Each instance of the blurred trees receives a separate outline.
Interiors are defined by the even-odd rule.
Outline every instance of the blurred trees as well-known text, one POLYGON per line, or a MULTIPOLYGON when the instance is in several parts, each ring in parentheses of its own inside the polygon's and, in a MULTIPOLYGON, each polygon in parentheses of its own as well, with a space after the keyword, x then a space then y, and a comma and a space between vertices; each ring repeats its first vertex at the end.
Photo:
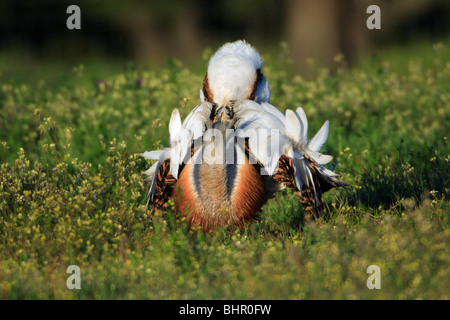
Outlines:
POLYGON ((289 43, 297 67, 304 68, 309 57, 322 64, 330 63, 337 53, 342 53, 350 61, 361 52, 379 44, 410 39, 420 36, 445 36, 449 30, 450 2, 443 0, 313 0, 282 0, 278 1, 260 0, 218 0, 214 1, 202 0, 181 1, 177 0, 130 0, 126 1, 112 0, 107 1, 83 0, 76 1, 62 0, 1 0, 0 5, 0 51, 18 48, 31 52, 38 57, 68 59, 86 56, 93 53, 124 58, 131 58, 149 62, 161 61, 168 57, 175 57, 188 61, 199 58, 205 47, 215 48, 224 42, 243 38, 258 46, 273 46, 283 39, 289 43), (381 7, 382 29, 374 31, 366 29, 366 7, 375 3, 381 7), (75 31, 68 30, 65 23, 67 18, 66 9, 71 4, 76 4, 81 8, 82 29, 75 31))
POLYGON ((288 5, 286 30, 288 41, 298 66, 305 68, 309 57, 323 64, 331 64, 335 55, 340 52, 345 56, 346 60, 351 62, 355 57, 363 51, 374 50, 374 44, 386 42, 400 42, 420 36, 442 36, 449 32, 449 23, 450 3, 440 0, 398 0, 394 1, 386 0, 289 0, 288 5), (381 12, 381 30, 368 30, 365 22, 370 15, 366 13, 367 7, 373 4, 379 5, 381 12))

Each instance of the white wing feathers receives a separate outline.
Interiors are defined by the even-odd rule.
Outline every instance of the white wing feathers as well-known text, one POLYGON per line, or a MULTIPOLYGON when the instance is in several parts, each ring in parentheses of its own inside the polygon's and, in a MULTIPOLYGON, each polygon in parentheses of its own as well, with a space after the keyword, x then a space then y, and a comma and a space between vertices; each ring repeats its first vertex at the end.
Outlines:
POLYGON ((308 121, 306 115, 304 111, 300 106, 298 109, 297 107, 296 113, 299 122, 302 129, 301 130, 301 141, 305 143, 305 145, 308 141, 308 121))
POLYGON ((188 154, 190 155, 191 139, 192 141, 193 132, 190 131, 183 128, 180 115, 178 109, 174 109, 170 120, 169 127, 171 149, 170 164, 170 171, 173 176, 178 180, 178 172, 179 166, 186 162, 188 154))
POLYGON ((188 161, 191 154, 190 152, 193 140, 202 135, 203 126, 205 119, 202 105, 200 105, 191 112, 182 124, 180 115, 178 109, 173 110, 169 124, 170 146, 172 147, 161 150, 146 152, 138 155, 151 160, 158 160, 147 170, 143 173, 149 176, 146 180, 151 180, 152 182, 148 195, 149 202, 154 198, 156 179, 161 164, 168 159, 170 159, 170 171, 174 178, 178 180, 178 173, 180 166, 188 161))
MULTIPOLYGON (((334 157, 322 154, 319 152, 328 138, 329 128, 329 121, 327 120, 315 136, 310 140, 308 140, 308 121, 304 111, 300 106, 295 113, 291 110, 287 110, 285 115, 275 107, 267 103, 258 104, 252 101, 243 101, 243 119, 240 126, 249 132, 251 128, 260 131, 256 134, 252 134, 248 133, 249 139, 249 147, 256 159, 262 163, 269 175, 273 175, 277 170, 279 158, 283 155, 292 158, 294 167, 295 179, 296 188, 301 191, 304 186, 308 188, 312 187, 316 192, 313 175, 314 171, 309 160, 315 161, 315 166, 322 178, 333 185, 339 182, 334 178, 338 176, 330 170, 326 169, 324 165, 329 163, 334 157), (251 114, 253 121, 247 125, 247 120, 251 114), (260 140, 253 139, 256 135, 260 140), (310 160, 304 157, 307 156, 310 160), (263 135, 261 131, 265 132, 263 135)), ((241 114, 237 113, 238 118, 241 114)))
MULTIPOLYGON (((300 192, 304 187, 311 188, 316 192, 313 175, 318 173, 322 179, 334 186, 342 185, 336 174, 323 166, 333 160, 332 156, 322 154, 319 152, 328 138, 329 128, 328 119, 312 139, 308 141, 308 121, 304 110, 299 107, 295 113, 291 110, 287 110, 285 114, 272 105, 266 102, 259 103, 249 100, 244 100, 234 105, 234 123, 233 127, 240 137, 248 138, 249 151, 263 166, 263 174, 273 175, 278 167, 279 160, 282 155, 291 158, 295 175, 295 186, 300 192)), ((191 111, 182 124, 179 112, 176 108, 172 114, 169 125, 170 141, 171 148, 156 151, 145 152, 140 156, 153 160, 158 160, 144 173, 150 176, 152 183, 149 193, 149 200, 153 197, 155 190, 155 182, 160 165, 166 160, 170 158, 170 171, 174 178, 178 179, 178 172, 181 165, 188 162, 191 155, 191 149, 194 141, 203 135, 207 127, 211 127, 209 120, 212 104, 208 102, 203 102, 191 111)))
POLYGON ((316 135, 311 140, 308 145, 310 150, 312 151, 319 152, 322 147, 326 141, 328 137, 329 129, 329 121, 327 120, 323 125, 316 135))
POLYGON ((155 190, 156 184, 156 180, 155 178, 162 163, 166 160, 170 158, 170 148, 166 148, 162 150, 153 151, 149 152, 145 152, 139 155, 145 158, 152 160, 157 160, 157 162, 152 165, 147 171, 143 171, 145 175, 146 173, 149 177, 145 180, 150 180, 152 181, 150 189, 148 194, 148 198, 147 205, 152 200, 155 190))

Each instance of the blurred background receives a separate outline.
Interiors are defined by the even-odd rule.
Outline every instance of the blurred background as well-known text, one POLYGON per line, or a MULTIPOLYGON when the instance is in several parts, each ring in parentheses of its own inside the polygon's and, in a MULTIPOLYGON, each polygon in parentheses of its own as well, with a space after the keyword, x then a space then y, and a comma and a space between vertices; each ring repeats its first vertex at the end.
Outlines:
POLYGON ((450 0, 281 0, 277 1, 259 0, 192 0, 188 1, 168 0, 130 0, 126 1, 110 0, 106 1, 94 0, 0 0, 0 66, 1 78, 10 80, 26 81, 45 76, 49 77, 81 63, 94 69, 100 74, 119 70, 124 61, 133 61, 140 65, 155 67, 164 65, 168 58, 177 59, 193 68, 205 69, 205 55, 210 54, 225 42, 245 38, 262 53, 278 51, 281 42, 287 47, 292 60, 292 71, 306 73, 312 57, 317 65, 330 66, 337 54, 341 53, 349 64, 357 63, 361 58, 389 48, 409 45, 416 54, 420 43, 433 43, 439 41, 448 41, 450 28, 450 0), (369 30, 366 26, 367 15, 366 10, 371 3, 381 7, 381 30, 369 30), (66 10, 70 4, 77 4, 81 10, 81 30, 69 30, 66 26, 67 15, 66 10))

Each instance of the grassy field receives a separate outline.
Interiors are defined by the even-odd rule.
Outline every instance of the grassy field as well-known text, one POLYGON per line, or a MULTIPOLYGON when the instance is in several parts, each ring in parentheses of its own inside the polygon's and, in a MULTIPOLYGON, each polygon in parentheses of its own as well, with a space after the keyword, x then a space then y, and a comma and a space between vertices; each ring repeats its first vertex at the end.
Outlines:
POLYGON ((65 74, 60 84, 48 85, 42 73, 42 80, 33 83, 10 81, 2 74, 0 91, 0 299, 450 299, 449 215, 450 211, 450 148, 448 143, 450 118, 450 77, 449 48, 447 43, 421 48, 417 55, 400 51, 387 55, 377 54, 367 57, 359 67, 348 68, 342 56, 336 56, 336 69, 315 68, 313 79, 288 74, 289 60, 281 47, 278 55, 265 56, 265 72, 272 89, 272 103, 281 109, 303 107, 310 122, 311 132, 316 132, 325 120, 330 119, 330 135, 323 151, 335 156, 339 163, 335 171, 352 186, 326 193, 327 216, 314 220, 304 213, 294 193, 284 191, 264 206, 257 222, 237 231, 220 230, 207 234, 189 228, 174 215, 173 208, 154 216, 144 207, 148 187, 141 174, 150 164, 135 154, 168 145, 168 121, 173 108, 178 107, 184 118, 197 103, 204 73, 192 71, 175 60, 168 60, 167 67, 160 69, 141 68, 128 61, 120 73, 86 81, 87 68, 80 64, 65 74), (78 265, 81 271, 81 290, 69 290, 66 285, 68 265, 78 265), (381 273, 381 289, 369 290, 366 285, 369 265, 378 265, 381 273))

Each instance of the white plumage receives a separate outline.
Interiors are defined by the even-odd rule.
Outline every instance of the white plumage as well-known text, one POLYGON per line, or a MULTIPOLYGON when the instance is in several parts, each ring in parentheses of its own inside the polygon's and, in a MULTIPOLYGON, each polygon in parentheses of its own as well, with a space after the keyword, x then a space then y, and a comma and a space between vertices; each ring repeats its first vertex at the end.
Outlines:
MULTIPOLYGON (((256 163, 260 168, 259 174, 269 180, 271 185, 276 185, 275 189, 282 189, 290 184, 279 178, 280 172, 279 165, 282 158, 288 159, 294 174, 292 178, 294 188, 301 194, 304 189, 312 190, 316 201, 319 202, 318 194, 321 189, 327 190, 332 187, 346 185, 337 179, 337 175, 325 167, 333 157, 319 153, 328 138, 329 130, 328 119, 312 139, 308 140, 308 121, 304 111, 300 106, 296 111, 288 110, 284 114, 270 103, 270 89, 265 77, 262 73, 263 62, 258 52, 243 40, 232 43, 227 43, 217 51, 210 61, 201 94, 201 103, 193 109, 183 122, 177 109, 173 111, 169 124, 170 148, 142 153, 143 157, 156 161, 146 173, 152 181, 149 193, 149 202, 153 202, 157 190, 155 181, 168 179, 169 173, 161 175, 163 164, 170 162, 170 175, 176 180, 171 182, 174 189, 185 164, 193 164, 193 154, 197 164, 211 168, 211 163, 202 162, 200 151, 205 151, 207 145, 202 141, 209 129, 215 129, 224 134, 230 130, 238 140, 224 138, 221 143, 227 152, 231 143, 233 152, 243 154, 242 150, 248 150, 247 159, 256 163)), ((217 175, 228 175, 224 181, 231 181, 235 184, 242 164, 237 163, 235 158, 235 163, 227 163, 217 175)), ((230 198, 234 196, 237 186, 233 185, 228 192, 230 198)), ((221 148, 216 141, 215 154, 221 148)), ((158 181, 167 189, 163 181, 158 181)), ((284 177, 290 177, 287 172, 284 177)), ((205 177, 211 180, 215 177, 205 177)), ((194 184, 191 189, 197 189, 194 184)))
MULTIPOLYGON (((270 101, 270 90, 269 85, 262 71, 263 63, 261 56, 254 48, 244 41, 240 40, 232 43, 227 43, 220 48, 209 61, 207 72, 209 82, 209 86, 214 98, 213 101, 220 106, 224 106, 231 101, 246 99, 252 92, 256 81, 260 80, 256 87, 255 97, 255 101, 259 103, 270 101)), ((206 100, 202 91, 201 96, 202 101, 206 100)))

